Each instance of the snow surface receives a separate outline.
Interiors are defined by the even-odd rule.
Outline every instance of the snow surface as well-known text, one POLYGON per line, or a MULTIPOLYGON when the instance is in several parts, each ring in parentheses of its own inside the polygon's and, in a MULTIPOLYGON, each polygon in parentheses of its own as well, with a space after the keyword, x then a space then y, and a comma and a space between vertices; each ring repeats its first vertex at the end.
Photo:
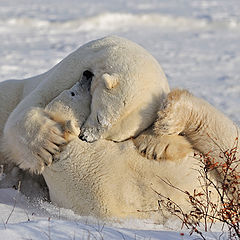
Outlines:
MULTIPOLYGON (((83 217, 75 214, 70 210, 56 207, 52 204, 45 201, 35 199, 34 201, 28 199, 16 190, 10 189, 0 189, 0 239, 16 240, 17 239, 41 239, 45 240, 50 239, 62 240, 69 239, 90 240, 88 239, 103 240, 144 240, 148 239, 155 240, 159 239, 164 240, 177 240, 198 239, 197 235, 189 236, 187 229, 179 231, 179 222, 175 220, 171 220, 164 225, 157 224, 148 220, 141 220, 131 219, 119 221, 107 222, 98 220, 92 217, 83 217)), ((209 240, 216 239, 219 235, 220 230, 218 226, 218 232, 210 233, 205 233, 209 240)), ((227 239, 226 235, 221 239, 227 239)))
MULTIPOLYGON (((113 34, 125 37, 138 43, 148 50, 161 64, 168 78, 171 87, 180 87, 189 89, 196 95, 204 98, 221 110, 236 122, 240 123, 240 22, 240 0, 234 0, 130 0, 100 0, 10 0, 0 0, 0 81, 11 78, 20 79, 41 73, 49 69, 71 52, 84 43, 103 36, 113 34)), ((177 223, 173 222, 168 223, 164 226, 145 221, 130 220, 117 223, 104 223, 89 217, 81 217, 66 209, 60 209, 49 203, 39 201, 30 201, 16 191, 9 189, 0 189, 0 239, 129 239, 196 239, 196 237, 189 237, 186 231, 183 237, 176 231, 177 223), (10 214, 9 222, 5 223, 10 214)), ((216 234, 207 233, 208 239, 216 239, 216 234)))

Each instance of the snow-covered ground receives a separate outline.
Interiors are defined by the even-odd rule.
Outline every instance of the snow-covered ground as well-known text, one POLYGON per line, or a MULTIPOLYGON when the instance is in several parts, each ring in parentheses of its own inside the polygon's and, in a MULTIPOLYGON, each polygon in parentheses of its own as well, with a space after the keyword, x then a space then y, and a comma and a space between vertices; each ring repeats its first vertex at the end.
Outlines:
MULTIPOLYGON (((189 231, 180 229, 181 224, 176 220, 170 220, 164 225, 157 224, 149 220, 139 220, 133 219, 109 222, 100 221, 92 217, 84 217, 74 214, 71 210, 59 208, 48 202, 40 200, 31 201, 17 191, 12 189, 0 189, 0 239, 7 240, 29 239, 38 240, 90 240, 144 240, 148 239, 155 240, 176 240, 199 239, 197 235, 189 236, 189 231)), ((205 233, 209 240, 217 239, 221 231, 219 226, 213 228, 218 231, 205 233)), ((220 239, 227 240, 227 236, 226 234, 220 239)))
MULTIPOLYGON (((12 78, 25 78, 41 73, 49 69, 68 54, 87 41, 113 34, 125 37, 138 43, 148 50, 161 64, 168 78, 171 87, 180 87, 188 89, 198 96, 205 98, 239 124, 240 120, 240 13, 240 0, 140 0, 120 0, 116 1, 106 0, 0 0, 0 81, 12 78)), ((116 224, 98 222, 93 219, 76 216, 70 210, 59 209, 52 205, 45 202, 32 203, 27 201, 23 196, 13 200, 17 192, 7 189, 0 189, 0 239, 128 239, 193 239, 197 237, 181 236, 179 232, 165 232, 171 230, 169 226, 156 225, 145 221, 126 221, 116 224), (9 215, 9 222, 5 224, 9 215), (13 207, 16 201, 17 207, 13 207), (13 208, 14 212, 10 215, 13 208)), ((214 239, 209 232, 208 237, 214 239)))

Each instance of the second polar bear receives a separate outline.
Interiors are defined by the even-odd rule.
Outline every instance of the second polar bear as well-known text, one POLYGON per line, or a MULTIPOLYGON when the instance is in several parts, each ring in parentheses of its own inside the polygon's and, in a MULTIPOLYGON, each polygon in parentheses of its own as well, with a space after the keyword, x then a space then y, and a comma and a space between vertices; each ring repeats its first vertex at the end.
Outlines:
POLYGON ((59 151, 59 145, 67 143, 60 123, 55 121, 44 109, 47 104, 64 90, 69 88, 79 81, 82 85, 86 80, 91 82, 90 90, 91 97, 90 112, 84 126, 77 126, 82 127, 81 138, 91 142, 100 138, 110 139, 116 141, 121 141, 134 136, 153 123, 157 110, 157 102, 164 98, 169 91, 168 82, 159 64, 148 52, 138 45, 128 40, 118 37, 112 36, 97 40, 84 45, 71 54, 47 72, 41 75, 20 81, 7 81, 0 83, 0 137, 3 153, 0 160, 6 158, 23 169, 28 169, 32 172, 41 173, 47 165, 52 163, 52 155, 59 151))

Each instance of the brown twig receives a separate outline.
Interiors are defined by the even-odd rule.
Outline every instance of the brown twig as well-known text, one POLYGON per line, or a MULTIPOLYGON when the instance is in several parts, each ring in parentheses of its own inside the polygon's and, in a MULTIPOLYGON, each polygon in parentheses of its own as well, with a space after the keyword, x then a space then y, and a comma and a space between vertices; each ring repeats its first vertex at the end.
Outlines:
POLYGON ((8 222, 14 211, 16 206, 19 194, 20 193, 21 181, 19 181, 18 184, 17 193, 15 197, 14 198, 14 204, 12 209, 5 223, 6 224, 8 224, 8 222))
POLYGON ((240 173, 238 169, 240 163, 240 159, 237 159, 236 154, 238 147, 238 139, 237 137, 235 143, 232 149, 225 151, 219 147, 221 151, 219 157, 225 161, 219 162, 210 156, 210 152, 206 154, 194 154, 199 157, 198 159, 200 166, 200 170, 197 170, 199 174, 198 178, 200 185, 200 189, 197 191, 196 189, 191 193, 173 185, 168 179, 163 179, 159 177, 163 182, 172 188, 186 195, 192 208, 189 212, 184 212, 180 205, 169 198, 154 190, 159 196, 159 207, 163 208, 181 220, 182 225, 190 229, 190 235, 194 232, 200 235, 202 239, 205 239, 202 232, 198 229, 202 222, 205 230, 206 231, 210 231, 214 223, 218 221, 222 223, 222 229, 227 226, 229 237, 229 239, 234 240, 240 239, 240 173), (213 171, 217 171, 222 174, 220 179, 213 179, 211 174, 213 171))

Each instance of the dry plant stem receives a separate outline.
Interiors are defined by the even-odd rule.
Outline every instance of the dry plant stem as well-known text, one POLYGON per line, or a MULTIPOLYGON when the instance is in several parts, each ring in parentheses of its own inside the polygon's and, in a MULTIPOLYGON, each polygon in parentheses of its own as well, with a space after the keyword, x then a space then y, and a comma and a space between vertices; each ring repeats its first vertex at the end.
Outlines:
POLYGON ((21 181, 19 181, 17 191, 18 191, 14 199, 14 204, 12 209, 5 223, 6 224, 8 224, 8 222, 14 211, 17 203, 18 198, 17 200, 18 195, 19 196, 21 185, 21 181))
MULTIPOLYGON (((197 229, 197 227, 200 225, 197 222, 193 224, 194 223, 190 222, 188 218, 189 218, 187 214, 185 213, 184 212, 180 206, 169 198, 164 196, 161 194, 155 191, 160 197, 164 199, 164 200, 158 200, 159 208, 166 208, 172 215, 177 217, 182 223, 182 229, 184 226, 188 229, 190 229, 190 234, 191 236, 193 232, 195 232, 200 235, 203 240, 207 240, 206 239, 202 233, 202 232, 197 229)), ((172 184, 171 186, 173 186, 172 184)))
POLYGON ((230 240, 240 240, 240 173, 239 169, 240 161, 237 154, 238 146, 238 139, 236 139, 235 144, 231 150, 221 152, 219 156, 222 158, 222 161, 216 161, 215 158, 211 157, 209 153, 205 154, 195 154, 195 156, 198 160, 200 165, 200 170, 197 170, 199 174, 198 181, 199 179, 200 187, 197 191, 195 188, 192 194, 184 190, 173 185, 169 180, 160 178, 163 182, 172 188, 186 195, 192 209, 188 212, 183 211, 180 205, 169 198, 157 192, 153 189, 158 195, 160 197, 159 204, 159 208, 164 209, 180 219, 182 223, 182 225, 190 229, 190 235, 194 232, 200 235, 203 240, 205 238, 199 228, 202 223, 206 231, 210 231, 215 222, 222 222, 222 229, 227 227, 230 240), (212 171, 221 172, 222 178, 216 180, 213 176, 212 171))
POLYGON ((6 225, 3 219, 1 217, 1 220, 3 224, 5 231, 6 229, 6 225))

